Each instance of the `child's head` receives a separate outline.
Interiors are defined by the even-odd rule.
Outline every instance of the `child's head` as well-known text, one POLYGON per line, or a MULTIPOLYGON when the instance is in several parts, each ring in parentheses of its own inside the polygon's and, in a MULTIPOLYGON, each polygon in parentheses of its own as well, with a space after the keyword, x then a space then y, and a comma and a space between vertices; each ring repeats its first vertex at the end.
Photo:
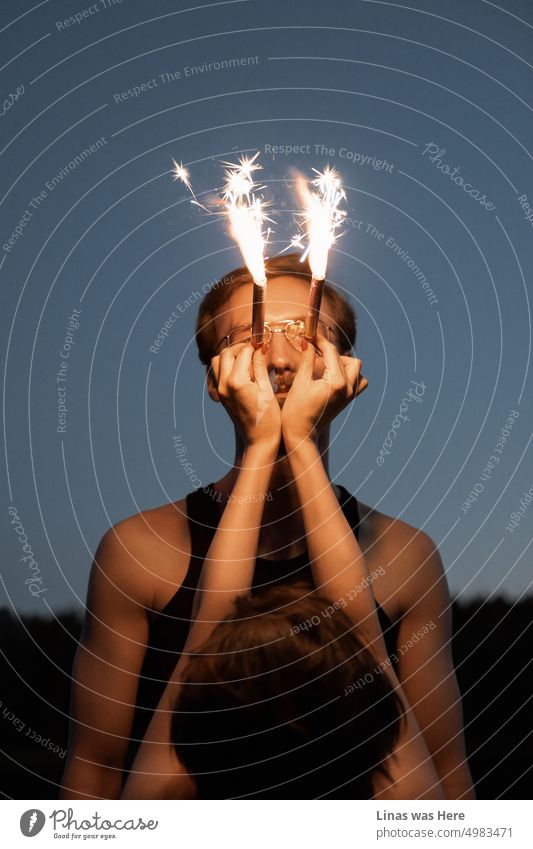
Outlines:
POLYGON ((180 761, 196 779, 199 798, 233 798, 243 796, 259 798, 368 798, 372 796, 371 776, 394 748, 402 715, 401 703, 385 676, 376 671, 376 660, 357 635, 348 617, 340 609, 328 616, 328 600, 312 592, 308 584, 279 585, 262 592, 237 599, 234 613, 221 622, 187 665, 172 725, 172 738, 180 761))

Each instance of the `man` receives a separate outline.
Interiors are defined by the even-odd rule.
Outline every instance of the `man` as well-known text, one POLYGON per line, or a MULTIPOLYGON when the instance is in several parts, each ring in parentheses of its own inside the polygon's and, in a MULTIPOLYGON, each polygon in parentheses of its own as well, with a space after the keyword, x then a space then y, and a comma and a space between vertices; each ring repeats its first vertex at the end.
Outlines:
MULTIPOLYGON (((189 497, 130 517, 108 530, 100 543, 91 574, 85 628, 74 669, 71 740, 63 784, 62 798, 119 797, 131 737, 141 738, 165 684, 164 676, 176 665, 168 635, 176 635, 176 646, 183 647, 184 637, 176 634, 187 626, 184 615, 168 615, 179 592, 194 594, 189 588, 190 564, 206 550, 212 528, 201 515, 200 522, 188 515, 189 497), (168 634, 157 646, 154 634, 157 629, 168 634), (134 724, 134 715, 146 714, 142 723, 134 724), (152 685, 151 697, 141 701, 152 685)), ((358 540, 373 578, 373 591, 380 610, 390 621, 396 647, 411 646, 398 654, 397 675, 431 754, 447 798, 474 798, 463 742, 461 705, 451 657, 449 597, 440 557, 430 537, 359 502, 358 540)), ((279 404, 283 405, 299 365, 302 321, 306 313, 310 274, 296 255, 275 258, 268 263, 267 337, 271 336, 266 356, 279 404)), ((238 269, 213 287, 200 307, 196 333, 201 361, 206 365, 208 392, 215 402, 221 401, 212 367, 224 348, 243 342, 250 334, 252 283, 245 270, 238 269)), ((288 562, 306 554, 306 540, 297 489, 282 441, 270 482, 271 499, 264 504, 257 554, 258 561, 288 562)), ((326 284, 321 310, 319 332, 346 355, 355 343, 355 318, 346 300, 326 284)), ((233 467, 204 496, 218 509, 232 492, 243 455, 243 440, 235 421, 235 455, 233 467)), ((318 445, 324 468, 328 471, 329 423, 318 434, 318 445)), ((324 363, 317 357, 317 378, 323 373, 324 363)))
POLYGON ((320 798, 441 799, 445 797, 422 734, 392 666, 364 556, 358 543, 358 514, 355 500, 349 494, 342 506, 323 465, 318 448, 318 434, 357 396, 361 383, 361 359, 343 355, 319 330, 310 346, 304 338, 299 341, 300 364, 282 406, 275 397, 266 366, 268 342, 259 350, 249 341, 227 347, 212 361, 218 395, 238 428, 245 446, 238 476, 203 563, 186 641, 147 729, 124 788, 123 799, 248 798, 320 798), (300 566, 295 558, 285 561, 290 577, 280 575, 285 563, 257 558, 264 503, 282 441, 298 492, 306 535, 308 563, 300 566), (393 739, 389 736, 398 716, 386 694, 396 696, 401 720, 393 739), (318 349, 324 361, 317 369, 318 349))

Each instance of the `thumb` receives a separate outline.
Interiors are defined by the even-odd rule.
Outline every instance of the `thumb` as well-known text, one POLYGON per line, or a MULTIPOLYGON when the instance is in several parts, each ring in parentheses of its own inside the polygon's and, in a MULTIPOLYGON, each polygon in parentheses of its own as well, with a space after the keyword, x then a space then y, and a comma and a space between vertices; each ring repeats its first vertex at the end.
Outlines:
POLYGON ((302 337, 302 354, 299 366, 293 381, 293 383, 297 382, 299 383, 308 382, 313 379, 316 352, 313 345, 302 337))
POLYGON ((272 392, 272 386, 270 382, 267 369, 266 358, 262 351, 262 348, 258 348, 254 350, 252 358, 252 371, 254 379, 262 392, 272 392))
POLYGON ((266 358, 260 347, 254 351, 252 359, 252 368, 254 379, 258 388, 258 392, 256 416, 256 426, 259 424, 270 404, 275 402, 273 388, 269 378, 266 362, 266 358))

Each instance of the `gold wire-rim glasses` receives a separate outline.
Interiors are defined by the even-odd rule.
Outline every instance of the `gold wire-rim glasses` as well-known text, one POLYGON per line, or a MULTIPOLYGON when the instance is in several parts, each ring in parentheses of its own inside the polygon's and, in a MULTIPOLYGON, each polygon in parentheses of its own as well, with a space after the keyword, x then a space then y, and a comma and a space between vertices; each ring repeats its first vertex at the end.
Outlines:
MULTIPOLYGON (((299 353, 303 353, 298 343, 303 337, 305 330, 305 319, 286 319, 274 322, 264 322, 264 340, 270 344, 273 333, 284 332, 285 336, 291 347, 299 353), (298 326, 299 332, 291 337, 289 332, 291 324, 298 326), (283 325, 280 327, 275 327, 278 325, 283 325)), ((252 335, 230 342, 231 337, 236 333, 252 328, 251 323, 234 327, 231 331, 219 340, 214 350, 215 356, 221 344, 226 340, 226 348, 231 347, 235 344, 246 343, 251 341, 252 335)), ((326 337, 328 341, 332 341, 331 334, 335 335, 335 329, 319 320, 318 324, 327 330, 326 337)), ((323 356, 316 344, 313 344, 318 355, 323 356)))

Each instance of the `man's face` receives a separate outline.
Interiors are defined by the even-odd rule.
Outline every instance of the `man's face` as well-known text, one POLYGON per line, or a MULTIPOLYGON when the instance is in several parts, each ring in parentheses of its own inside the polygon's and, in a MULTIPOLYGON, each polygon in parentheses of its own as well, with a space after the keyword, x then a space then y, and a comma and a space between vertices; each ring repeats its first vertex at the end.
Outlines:
MULTIPOLYGON (((265 321, 272 323, 286 319, 306 319, 310 284, 290 275, 268 279, 265 312, 265 321)), ((282 404, 301 361, 301 355, 289 342, 283 332, 273 332, 267 355, 267 367, 278 401, 282 404)), ((233 294, 224 305, 222 312, 215 320, 217 342, 225 337, 232 329, 251 323, 253 289, 251 284, 238 287, 233 294)), ((323 296, 320 313, 320 321, 336 330, 336 323, 327 299, 323 296)), ((314 378, 320 378, 324 370, 323 358, 316 356, 314 378)), ((328 332, 319 324, 317 336, 319 341, 328 332)), ((218 354, 224 349, 222 344, 217 351, 218 354)), ((331 340, 335 341, 336 336, 331 334, 331 340)))

